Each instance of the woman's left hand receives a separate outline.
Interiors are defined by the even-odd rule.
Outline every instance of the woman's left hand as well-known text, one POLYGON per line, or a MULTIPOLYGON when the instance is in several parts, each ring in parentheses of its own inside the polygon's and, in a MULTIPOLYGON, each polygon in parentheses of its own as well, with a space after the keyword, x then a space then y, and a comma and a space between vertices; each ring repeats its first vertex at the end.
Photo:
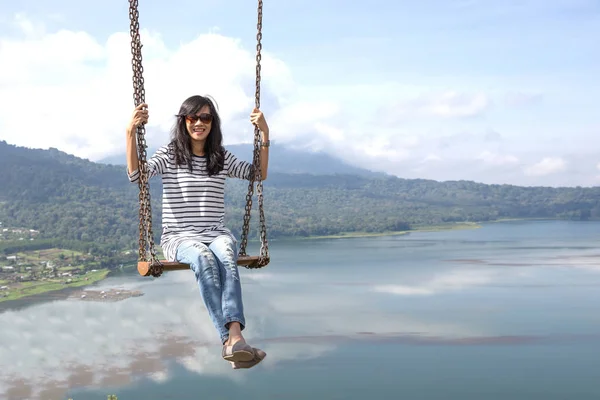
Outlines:
POLYGON ((269 129, 263 113, 259 110, 260 109, 255 108, 254 109, 250 116, 250 120, 252 124, 257 125, 260 131, 268 135, 269 129))

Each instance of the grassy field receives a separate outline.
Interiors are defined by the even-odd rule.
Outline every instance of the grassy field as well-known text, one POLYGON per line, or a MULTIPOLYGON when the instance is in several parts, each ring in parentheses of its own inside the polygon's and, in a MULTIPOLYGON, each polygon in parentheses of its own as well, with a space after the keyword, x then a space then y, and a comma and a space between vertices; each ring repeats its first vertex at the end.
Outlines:
POLYGON ((109 272, 108 268, 87 273, 83 275, 70 277, 70 282, 68 284, 64 278, 43 278, 43 280, 24 282, 13 283, 9 285, 8 296, 4 297, 0 297, 0 302, 15 300, 26 297, 61 290, 66 288, 86 286, 105 279, 109 272))
POLYGON ((9 288, 0 291, 0 302, 14 300, 26 297, 60 290, 70 287, 79 287, 92 284, 106 278, 110 270, 99 268, 99 261, 94 259, 89 255, 76 251, 55 248, 51 249, 16 253, 17 264, 5 262, 1 264, 15 267, 14 272, 3 272, 0 278, 0 286, 5 286, 9 288))
POLYGON ((73 267, 82 269, 84 261, 89 267, 91 257, 80 252, 69 250, 53 248, 54 249, 48 249, 17 253, 11 255, 16 255, 20 263, 38 265, 42 262, 49 261, 64 266, 69 264, 73 267))

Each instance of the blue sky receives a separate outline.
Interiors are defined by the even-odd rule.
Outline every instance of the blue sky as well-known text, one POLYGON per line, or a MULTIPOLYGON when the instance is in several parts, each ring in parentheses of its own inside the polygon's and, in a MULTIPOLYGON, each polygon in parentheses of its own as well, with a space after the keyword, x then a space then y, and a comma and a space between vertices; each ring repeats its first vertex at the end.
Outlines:
MULTIPOLYGON (((600 113, 593 96, 599 89, 600 2, 584 0, 508 0, 501 2, 466 0, 383 1, 355 2, 324 0, 318 2, 273 0, 264 3, 263 50, 263 109, 271 125, 272 139, 280 144, 328 151, 354 164, 411 178, 459 179, 528 185, 595 185, 600 183, 600 113)), ((131 110, 131 68, 128 64, 128 1, 97 2, 24 0, 3 5, 0 15, 0 56, 3 60, 0 77, 0 139, 32 147, 56 147, 92 160, 121 152, 122 129, 131 110), (49 105, 42 135, 23 135, 17 130, 24 112, 21 103, 38 94, 49 105), (82 115, 88 106, 97 113, 92 126, 82 115)), ((188 94, 209 92, 217 97, 224 115, 226 143, 252 140, 246 117, 252 104, 252 88, 256 25, 256 3, 238 0, 209 2, 140 0, 140 20, 143 32, 146 87, 151 110, 148 139, 157 144, 166 141, 171 116, 188 94)))

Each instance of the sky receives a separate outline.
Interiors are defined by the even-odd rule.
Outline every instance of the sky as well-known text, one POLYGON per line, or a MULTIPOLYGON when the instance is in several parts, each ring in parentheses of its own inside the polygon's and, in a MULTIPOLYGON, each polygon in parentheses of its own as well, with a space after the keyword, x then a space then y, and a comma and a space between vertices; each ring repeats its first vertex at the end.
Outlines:
MULTIPOLYGON (((351 164, 404 177, 440 180, 472 180, 485 183, 536 186, 594 186, 600 184, 600 115, 595 97, 600 88, 600 3, 596 0, 447 0, 350 2, 339 0, 266 0, 263 11, 261 108, 270 126, 271 152, 282 146, 326 152, 351 164)), ((37 148, 55 148, 95 161, 124 152, 125 127, 134 108, 132 78, 128 1, 107 0, 100 2, 23 0, 16 2, 0 1, 0 139, 16 145, 37 148)), ((253 141, 253 130, 248 117, 254 105, 256 37, 256 1, 139 0, 146 98, 150 113, 146 140, 153 149, 167 142, 174 115, 185 98, 195 94, 209 94, 216 99, 223 122, 225 145, 253 141)))

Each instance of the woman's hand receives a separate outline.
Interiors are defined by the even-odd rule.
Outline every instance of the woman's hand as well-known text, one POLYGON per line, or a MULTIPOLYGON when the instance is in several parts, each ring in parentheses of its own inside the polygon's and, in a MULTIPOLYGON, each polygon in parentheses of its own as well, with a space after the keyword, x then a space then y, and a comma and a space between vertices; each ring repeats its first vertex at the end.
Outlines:
POLYGON ((148 123, 148 113, 147 104, 143 103, 135 108, 128 126, 129 130, 132 131, 136 129, 140 125, 148 123))
POLYGON ((268 134, 269 132, 269 128, 263 113, 258 109, 254 108, 252 113, 250 115, 250 120, 252 124, 257 125, 260 131, 264 134, 268 134))

